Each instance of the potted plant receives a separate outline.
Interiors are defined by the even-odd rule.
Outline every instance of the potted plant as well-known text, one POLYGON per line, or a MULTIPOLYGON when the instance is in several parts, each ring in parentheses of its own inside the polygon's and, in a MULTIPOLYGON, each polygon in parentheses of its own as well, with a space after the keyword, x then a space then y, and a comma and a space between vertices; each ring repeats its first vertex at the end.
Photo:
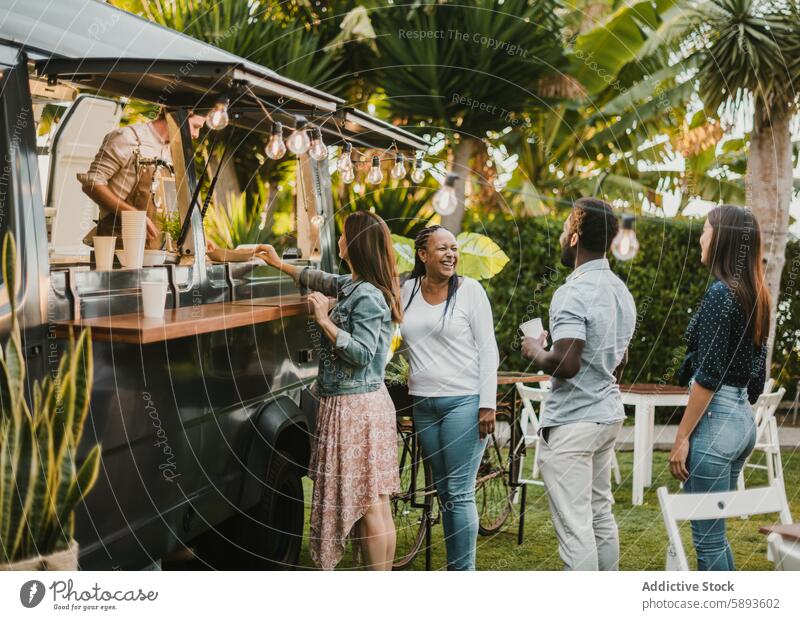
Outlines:
MULTIPOLYGON (((95 445, 78 469, 76 462, 76 452, 88 412, 93 372, 91 344, 88 330, 84 330, 76 341, 70 336, 68 350, 61 358, 57 374, 32 385, 30 406, 26 398, 26 366, 14 296, 10 294, 11 326, 8 342, 0 350, 0 570, 78 570, 78 544, 73 538, 75 509, 96 482, 101 458, 100 444, 95 445)), ((16 251, 13 237, 7 233, 2 246, 2 273, 8 291, 15 291, 16 251)))
MULTIPOLYGON (((489 280, 501 271, 509 261, 508 257, 498 245, 488 236, 470 232, 462 232, 456 237, 459 244, 459 258, 457 270, 459 275, 473 278, 477 280, 489 280)), ((408 382, 409 364, 400 351, 401 339, 398 329, 392 340, 391 353, 385 371, 385 383, 399 415, 410 415, 414 401, 408 392, 408 382)), ((406 274, 413 269, 415 252, 414 240, 393 233, 392 238, 396 256, 398 272, 406 274)))

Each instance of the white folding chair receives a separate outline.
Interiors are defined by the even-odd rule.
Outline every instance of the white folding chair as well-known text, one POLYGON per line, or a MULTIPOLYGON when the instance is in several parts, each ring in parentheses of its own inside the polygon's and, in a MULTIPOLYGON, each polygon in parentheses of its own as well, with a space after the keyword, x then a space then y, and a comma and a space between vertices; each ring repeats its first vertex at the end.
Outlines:
MULTIPOLYGON (((543 481, 539 480, 538 455, 540 440, 539 434, 541 409, 550 391, 550 382, 542 382, 539 387, 533 387, 527 386, 522 383, 516 383, 516 387, 522 403, 522 409, 520 419, 522 434, 521 441, 525 441, 525 446, 534 448, 533 462, 529 479, 524 477, 524 455, 520 457, 519 467, 520 475, 519 484, 526 484, 543 485, 543 481), (538 413, 537 408, 535 403, 538 403, 538 413)), ((616 484, 621 484, 621 474, 616 455, 614 451, 612 463, 612 474, 616 484)))
MULTIPOLYGON (((744 473, 746 468, 761 469, 767 471, 769 485, 777 480, 783 486, 783 470, 777 421, 774 414, 781 403, 786 389, 781 387, 778 391, 770 393, 766 392, 760 396, 753 408, 756 427, 756 441, 753 451, 759 450, 765 453, 766 461, 765 465, 753 464, 749 462, 752 457, 752 453, 748 458, 737 481, 737 488, 742 491, 745 487, 744 473)), ((773 388, 773 383, 771 379, 768 385, 769 389, 773 388)))
POLYGON ((669 494, 666 486, 658 488, 657 493, 669 540, 666 557, 666 570, 690 570, 680 534, 678 522, 689 520, 721 519, 771 513, 778 513, 782 524, 792 523, 792 519, 783 485, 773 484, 766 487, 715 493, 687 493, 669 494))

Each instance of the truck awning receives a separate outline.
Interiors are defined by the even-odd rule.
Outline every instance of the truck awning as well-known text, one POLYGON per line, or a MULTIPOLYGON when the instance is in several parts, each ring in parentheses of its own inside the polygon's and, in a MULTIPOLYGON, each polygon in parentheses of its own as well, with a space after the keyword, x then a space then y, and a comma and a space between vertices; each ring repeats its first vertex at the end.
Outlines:
POLYGON ((35 63, 37 73, 53 81, 62 81, 105 94, 135 98, 172 107, 208 109, 222 96, 230 97, 234 123, 257 132, 269 132, 270 126, 258 102, 267 108, 274 119, 292 127, 295 116, 301 115, 322 128, 331 144, 343 137, 365 147, 384 148, 394 142, 400 149, 426 149, 425 141, 409 132, 346 106, 344 100, 316 88, 281 76, 271 69, 97 0, 0 0, 0 40, 23 49, 35 63))

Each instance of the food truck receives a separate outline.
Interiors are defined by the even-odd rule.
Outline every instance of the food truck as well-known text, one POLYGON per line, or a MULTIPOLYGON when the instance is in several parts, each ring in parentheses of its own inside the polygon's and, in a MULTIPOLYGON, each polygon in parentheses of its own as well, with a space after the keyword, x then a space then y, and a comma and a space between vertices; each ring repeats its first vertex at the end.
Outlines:
MULTIPOLYGON (((79 0, 0 2, 0 129, 3 169, 0 175, 0 236, 12 230, 17 242, 19 275, 13 292, 0 281, 0 339, 10 328, 9 296, 14 296, 20 314, 30 382, 54 372, 70 330, 92 327, 94 380, 89 417, 77 460, 96 442, 103 444, 100 478, 76 516, 76 538, 81 545, 80 564, 83 569, 142 569, 167 554, 189 547, 209 566, 224 568, 282 568, 297 563, 304 526, 303 476, 308 462, 316 403, 311 390, 317 363, 306 301, 292 280, 257 260, 231 261, 207 253, 203 226, 204 202, 201 186, 212 177, 210 167, 199 167, 185 121, 192 110, 205 114, 223 102, 232 125, 264 134, 271 130, 265 115, 291 129, 302 119, 333 145, 349 142, 362 150, 394 148, 413 152, 428 147, 425 141, 398 127, 380 121, 321 90, 283 78, 274 71, 100 2, 79 0), (181 235, 164 264, 134 269, 97 270, 83 237, 97 218, 97 208, 82 191, 75 174, 86 170, 106 133, 119 126, 123 106, 130 101, 154 103, 166 108, 174 176, 158 190, 174 202, 181 218, 181 235), (140 312, 142 283, 163 278, 168 282, 164 319, 144 319, 140 312), (41 123, 58 118, 46 132, 41 123)), ((285 257, 331 271, 337 270, 334 210, 329 163, 304 155, 297 157, 296 247, 278 247, 285 257)))

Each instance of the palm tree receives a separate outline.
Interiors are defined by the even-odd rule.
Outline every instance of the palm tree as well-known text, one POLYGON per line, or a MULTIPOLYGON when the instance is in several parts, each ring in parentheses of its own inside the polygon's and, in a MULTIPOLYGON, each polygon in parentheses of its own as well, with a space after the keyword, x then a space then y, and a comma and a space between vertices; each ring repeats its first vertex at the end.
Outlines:
POLYGON ((466 180, 475 170, 472 159, 484 150, 487 132, 500 132, 516 123, 521 112, 546 104, 537 92, 542 79, 557 72, 564 63, 558 0, 507 0, 501 4, 490 0, 428 1, 370 9, 369 16, 376 33, 375 44, 378 54, 368 79, 385 93, 387 105, 393 117, 409 125, 418 124, 434 134, 439 129, 446 134, 452 153, 451 169, 461 176, 455 187, 460 199, 457 212, 443 219, 443 224, 457 232, 462 226, 466 180))
POLYGON ((797 0, 688 0, 682 5, 683 11, 662 27, 649 46, 667 45, 686 62, 696 67, 700 93, 707 110, 716 111, 725 105, 734 111, 752 108, 752 126, 746 170, 747 205, 752 209, 761 226, 765 253, 767 282, 772 296, 771 343, 774 335, 777 303, 784 264, 792 189, 792 140, 790 124, 800 100, 800 4, 797 0))

